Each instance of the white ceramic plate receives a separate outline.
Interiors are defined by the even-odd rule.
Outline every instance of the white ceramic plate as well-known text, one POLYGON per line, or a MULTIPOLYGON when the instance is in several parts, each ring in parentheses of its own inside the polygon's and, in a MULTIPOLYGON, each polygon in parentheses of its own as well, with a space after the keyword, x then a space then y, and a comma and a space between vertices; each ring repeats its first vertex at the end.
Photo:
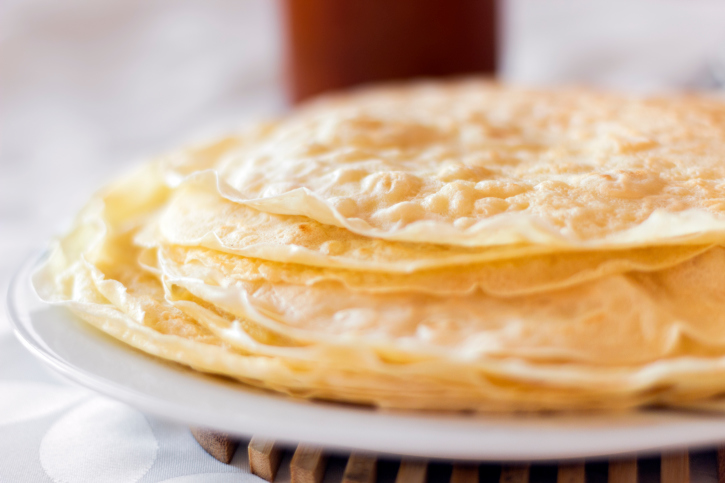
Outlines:
POLYGON ((143 411, 191 425, 212 428, 244 436, 258 435, 291 442, 302 441, 332 447, 452 459, 519 460, 566 459, 627 453, 656 451, 679 446, 703 446, 725 441, 725 417, 674 411, 651 411, 620 415, 540 416, 483 416, 479 415, 402 413, 338 404, 300 401, 260 391, 229 380, 205 375, 147 355, 123 344, 84 323, 65 310, 49 306, 40 301, 30 286, 30 273, 38 261, 36 257, 24 265, 14 279, 8 295, 8 310, 17 335, 27 348, 47 364, 66 377, 97 392, 132 405, 143 411))

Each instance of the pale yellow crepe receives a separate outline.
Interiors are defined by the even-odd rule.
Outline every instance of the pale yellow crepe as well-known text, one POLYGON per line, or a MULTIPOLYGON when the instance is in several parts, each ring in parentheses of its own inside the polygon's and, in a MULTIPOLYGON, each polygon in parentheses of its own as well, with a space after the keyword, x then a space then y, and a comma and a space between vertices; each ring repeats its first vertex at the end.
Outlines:
POLYGON ((470 360, 490 356, 512 356, 540 360, 575 360, 606 365, 639 364, 677 355, 713 354, 725 349, 725 294, 725 249, 715 248, 691 261, 668 269, 648 274, 637 272, 625 275, 611 275, 567 288, 504 298, 489 296, 476 291, 462 295, 437 294, 415 290, 381 293, 352 291, 340 283, 329 282, 301 285, 275 279, 268 281, 265 273, 234 270, 232 276, 224 272, 230 267, 214 257, 191 257, 185 260, 182 253, 162 250, 159 262, 168 283, 180 286, 213 305, 238 316, 274 320, 269 326, 278 332, 306 339, 371 341, 403 347, 444 348, 446 356, 470 360), (687 277, 688 272, 705 271, 705 267, 713 267, 710 278, 687 277))
POLYGON ((614 274, 635 271, 655 271, 677 265, 706 251, 708 246, 693 246, 644 248, 614 252, 581 252, 541 255, 414 272, 409 274, 372 272, 318 267, 298 264, 271 262, 259 259, 248 258, 198 247, 162 246, 164 258, 183 265, 186 273, 219 284, 228 285, 236 281, 264 281, 274 284, 321 285, 327 282, 338 282, 351 290, 374 293, 385 293, 407 291, 443 296, 454 295, 477 295, 476 290, 499 297, 520 296, 572 286, 614 274))
MULTIPOLYGON (((580 276, 579 280, 590 279, 600 273, 614 273, 630 269, 663 268, 701 253, 705 246, 652 247, 640 249, 592 253, 575 253, 559 256, 555 247, 524 245, 493 247, 468 247, 389 241, 365 237, 334 226, 322 224, 301 216, 277 215, 266 213, 226 200, 210 190, 210 178, 188 182, 177 188, 159 216, 158 223, 151 223, 137 238, 138 243, 148 246, 163 244, 202 246, 237 255, 280 262, 288 262, 314 266, 348 268, 364 271, 389 272, 409 272, 455 265, 466 265, 462 272, 456 272, 456 284, 466 290, 472 285, 471 274, 477 270, 469 264, 498 261, 546 253, 551 255, 531 258, 525 274, 516 278, 526 284, 532 276, 536 279, 573 277, 577 271, 591 272, 580 276)), ((505 286, 493 287, 497 282, 489 275, 491 290, 503 293, 512 290, 505 286)), ((493 270, 516 270, 518 266, 502 261, 493 270)), ((401 277, 391 276, 389 285, 401 277)), ((428 278, 437 274, 430 271, 428 278)))
POLYGON ((531 243, 570 247, 609 247, 669 243, 708 243, 721 241, 725 233, 725 103, 714 98, 672 97, 652 99, 610 95, 584 90, 533 90, 479 81, 462 81, 379 88, 340 96, 304 108, 281 120, 256 142, 204 165, 219 177, 218 191, 229 199, 271 213, 301 215, 364 235, 398 240, 472 246, 483 246, 531 243))
POLYGON ((445 266, 512 258, 531 254, 555 251, 553 247, 526 245, 491 247, 466 247, 390 241, 361 236, 339 227, 323 224, 302 216, 278 215, 266 213, 225 199, 216 192, 212 173, 201 173, 193 179, 189 179, 177 188, 159 215, 157 223, 150 223, 137 237, 138 244, 155 247, 159 243, 206 247, 248 257, 326 267, 352 268, 365 271, 408 272, 445 266))

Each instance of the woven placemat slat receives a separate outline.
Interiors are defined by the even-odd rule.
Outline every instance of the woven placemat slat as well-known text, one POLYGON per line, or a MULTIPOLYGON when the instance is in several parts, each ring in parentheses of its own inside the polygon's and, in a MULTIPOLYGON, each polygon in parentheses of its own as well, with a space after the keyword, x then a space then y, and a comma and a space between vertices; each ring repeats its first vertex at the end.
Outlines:
POLYGON ((717 467, 718 483, 725 483, 725 447, 719 447, 717 450, 717 467))
POLYGON ((248 453, 250 469, 252 473, 268 481, 274 481, 281 460, 282 452, 280 448, 274 445, 276 441, 258 437, 253 437, 250 441, 248 447, 248 453))
POLYGON ((295 451, 290 464, 291 483, 319 483, 322 479, 324 475, 327 459, 322 448, 300 444, 295 451))
POLYGON ((638 466, 636 458, 631 458, 627 459, 616 459, 610 460, 608 468, 608 483, 638 483, 638 466))
POLYGON ((427 475, 428 462, 423 460, 402 459, 396 478, 395 483, 425 483, 427 475))
POLYGON ((571 463, 561 464, 558 466, 557 479, 557 483, 585 483, 586 479, 585 472, 585 466, 583 462, 579 463, 571 463))
POLYGON ((499 483, 529 483, 530 467, 528 464, 521 464, 517 465, 502 465, 499 483))
POLYGON ((661 483, 690 483, 689 454, 686 450, 681 452, 668 453, 662 454, 661 461, 661 483))
POLYGON ((478 483, 479 479, 479 470, 478 465, 468 464, 454 464, 452 470, 450 481, 450 483, 478 483))
POLYGON ((375 456, 369 454, 353 453, 349 456, 342 480, 342 483, 374 483, 376 479, 377 459, 375 456))
POLYGON ((213 457, 223 463, 228 464, 232 459, 238 445, 238 440, 230 435, 225 433, 201 428, 190 428, 191 433, 195 439, 204 450, 213 457))

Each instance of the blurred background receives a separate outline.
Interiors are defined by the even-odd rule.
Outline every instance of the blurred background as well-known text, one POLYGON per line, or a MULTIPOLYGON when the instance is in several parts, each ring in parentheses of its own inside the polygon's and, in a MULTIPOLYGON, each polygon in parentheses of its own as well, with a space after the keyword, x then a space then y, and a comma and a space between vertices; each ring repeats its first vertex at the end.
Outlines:
MULTIPOLYGON (((725 84, 725 0, 387 0, 0 0, 0 292, 3 298, 11 275, 31 252, 46 246, 48 238, 58 231, 103 182, 152 155, 230 129, 252 119, 277 115, 299 100, 323 90, 377 78, 493 71, 504 80, 535 85, 583 83, 642 93, 687 89, 721 93, 725 84)), ((185 427, 142 416, 124 405, 99 400, 50 376, 13 337, 0 300, 0 414, 8 418, 49 407, 43 403, 90 397, 73 415, 73 429, 57 459, 71 468, 80 461, 97 461, 77 475, 77 481, 98 481, 91 472, 144 446, 159 448, 154 465, 142 482, 179 476, 184 482, 208 481, 203 472, 247 472, 242 466, 221 465, 201 450, 185 427), (156 438, 142 438, 132 431, 137 421, 149 421, 156 438)), ((63 411, 47 414, 9 426, 0 417, 0 481, 52 481, 41 466, 38 451, 50 428, 66 420, 63 411)), ((711 460, 692 459, 694 483, 716 483, 714 455, 711 460)), ((137 481, 127 476, 136 466, 114 467, 104 481, 137 481)), ((656 460, 640 478, 645 482, 660 481, 656 460)))
MULTIPOLYGON (((2 0, 0 8, 0 253, 25 253, 31 246, 41 246, 58 227, 58 220, 74 212, 101 182, 134 162, 187 141, 232 128, 244 121, 281 112, 293 101, 330 85, 340 85, 393 71, 393 76, 478 70, 491 71, 495 66, 502 79, 532 84, 585 83, 641 92, 681 89, 718 89, 725 79, 725 0, 500 0, 496 9, 492 0, 460 0, 453 2, 405 0, 370 1, 306 0, 2 0), (391 37, 402 50, 383 48, 391 37), (409 21, 408 30, 395 29, 395 22, 409 21), (380 49, 375 61, 366 61, 372 49, 380 49), (402 63, 401 56, 418 63, 402 63), (344 68, 329 68, 335 62, 344 68)), ((17 263, 16 257, 2 257, 0 264, 17 263)))

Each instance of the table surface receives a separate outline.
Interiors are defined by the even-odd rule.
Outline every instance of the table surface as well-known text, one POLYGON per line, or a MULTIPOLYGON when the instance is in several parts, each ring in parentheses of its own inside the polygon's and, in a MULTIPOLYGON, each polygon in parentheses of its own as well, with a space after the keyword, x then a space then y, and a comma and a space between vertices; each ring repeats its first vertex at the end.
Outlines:
MULTIPOLYGON (((280 81, 278 27, 274 3, 267 0, 106 0, 8 0, 0 3, 0 54, 3 58, 0 124, 0 291, 4 294, 11 275, 24 258, 58 232, 98 185, 140 160, 191 139, 230 128, 245 120, 278 112, 285 106, 280 81)), ((3 308, 0 312, 0 482, 191 482, 262 481, 249 474, 245 451, 239 451, 230 465, 221 464, 202 451, 185 427, 158 419, 59 380, 23 349, 10 332, 3 308)), ((725 3, 707 0, 658 2, 658 15, 651 16, 650 0, 578 2, 574 0, 512 0, 506 3, 504 77, 530 82, 593 82, 639 90, 690 87, 711 87, 719 84, 717 62, 725 51, 725 3), (653 53, 642 62, 642 51, 653 53)), ((716 482, 714 453, 706 452, 693 455, 693 482, 716 482)), ((657 463, 649 462, 641 476, 646 483, 657 479, 657 463)), ((326 480, 338 482, 342 463, 333 463, 326 480)), ((607 476, 594 465, 589 479, 604 482, 607 476)), ((289 479, 283 471, 277 481, 289 479)))

